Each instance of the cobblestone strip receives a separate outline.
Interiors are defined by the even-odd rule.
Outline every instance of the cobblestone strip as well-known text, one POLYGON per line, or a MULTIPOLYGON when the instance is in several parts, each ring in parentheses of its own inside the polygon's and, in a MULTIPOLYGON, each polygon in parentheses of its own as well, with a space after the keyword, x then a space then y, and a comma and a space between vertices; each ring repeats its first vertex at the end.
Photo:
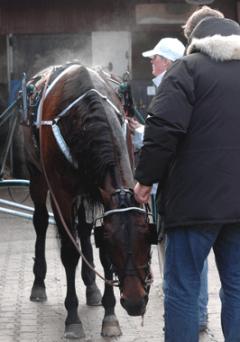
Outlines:
MULTIPOLYGON (((15 219, 4 218, 0 216, 0 342, 58 342, 65 341, 63 336, 66 313, 64 302, 66 291, 65 271, 61 262, 58 243, 54 229, 49 228, 46 249, 48 270, 46 279, 46 283, 48 299, 46 303, 33 303, 29 299, 33 278, 32 270, 35 235, 31 223, 15 219)), ((153 248, 152 268, 154 276, 154 282, 151 288, 149 301, 144 321, 144 326, 141 326, 141 318, 128 316, 119 303, 119 291, 115 288, 115 294, 117 302, 116 313, 122 329, 123 335, 117 339, 118 342, 164 342, 163 323, 163 305, 162 282, 160 275, 156 247, 153 248)), ((81 268, 79 263, 76 280, 76 286, 79 299, 79 314, 82 320, 87 337, 80 342, 115 342, 116 339, 103 339, 100 334, 102 321, 104 312, 102 307, 91 308, 86 306, 85 291, 80 272, 81 268)), ((201 335, 200 342, 223 342, 220 326, 219 317, 220 306, 218 296, 219 284, 213 254, 209 259, 209 328, 206 334, 201 335)), ((98 256, 98 250, 94 250, 96 270, 103 271, 98 256)), ((102 280, 96 279, 99 286, 103 291, 103 284, 102 280)))

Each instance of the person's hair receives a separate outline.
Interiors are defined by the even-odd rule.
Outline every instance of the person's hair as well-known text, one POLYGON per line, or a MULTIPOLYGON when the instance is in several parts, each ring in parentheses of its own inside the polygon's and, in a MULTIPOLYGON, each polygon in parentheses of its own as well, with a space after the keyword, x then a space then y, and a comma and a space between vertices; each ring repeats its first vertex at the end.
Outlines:
POLYGON ((193 30, 199 22, 203 19, 207 17, 211 17, 224 18, 224 14, 218 10, 211 8, 208 6, 204 6, 199 9, 193 12, 191 16, 187 19, 186 23, 182 26, 183 28, 183 32, 185 37, 189 40, 189 38, 193 30))

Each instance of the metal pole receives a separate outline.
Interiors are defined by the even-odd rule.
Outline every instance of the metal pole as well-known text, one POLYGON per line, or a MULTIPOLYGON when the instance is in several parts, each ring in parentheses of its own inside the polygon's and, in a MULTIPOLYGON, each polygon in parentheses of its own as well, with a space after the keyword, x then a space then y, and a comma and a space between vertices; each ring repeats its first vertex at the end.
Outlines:
POLYGON ((12 143, 12 140, 15 130, 18 119, 18 118, 19 117, 15 116, 12 121, 11 124, 10 131, 7 139, 8 139, 6 148, 5 153, 5 155, 3 157, 2 164, 0 172, 0 175, 2 175, 5 168, 6 163, 8 154, 9 151, 12 143))
POLYGON ((13 69, 13 45, 12 47, 13 40, 13 36, 11 33, 6 36, 7 52, 7 69, 8 87, 8 91, 10 95, 11 86, 11 82, 13 69))
MULTIPOLYGON (((14 202, 2 199, 0 199, 0 204, 1 204, 5 205, 10 206, 21 209, 32 212, 34 212, 34 208, 32 207, 21 204, 14 202)), ((48 213, 50 217, 53 217, 53 213, 50 212, 48 213)))
POLYGON ((19 187, 19 186, 28 187, 30 185, 30 181, 29 180, 21 179, 11 179, 3 180, 4 179, 0 180, 0 187, 12 187, 10 186, 19 187))
POLYGON ((16 115, 16 111, 20 98, 18 98, 8 106, 0 115, 0 127, 9 119, 14 115, 16 115), (14 111, 15 109, 15 113, 14 111))
MULTIPOLYGON (((10 214, 16 216, 24 218, 31 220, 33 219, 33 215, 31 214, 24 213, 19 211, 16 211, 9 209, 1 207, 0 208, 0 212, 7 213, 5 214, 10 214)), ((49 218, 49 224, 56 224, 53 218, 49 218)))

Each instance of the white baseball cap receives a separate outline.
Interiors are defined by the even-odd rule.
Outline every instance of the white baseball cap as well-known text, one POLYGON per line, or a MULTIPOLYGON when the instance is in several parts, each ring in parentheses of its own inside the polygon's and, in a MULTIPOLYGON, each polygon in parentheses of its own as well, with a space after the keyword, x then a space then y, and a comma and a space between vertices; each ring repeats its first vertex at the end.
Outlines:
POLYGON ((168 37, 160 40, 156 46, 151 50, 143 52, 142 55, 143 57, 147 57, 151 58, 155 55, 159 55, 168 59, 172 61, 174 61, 183 56, 185 49, 185 47, 181 41, 176 38, 168 38, 168 37))

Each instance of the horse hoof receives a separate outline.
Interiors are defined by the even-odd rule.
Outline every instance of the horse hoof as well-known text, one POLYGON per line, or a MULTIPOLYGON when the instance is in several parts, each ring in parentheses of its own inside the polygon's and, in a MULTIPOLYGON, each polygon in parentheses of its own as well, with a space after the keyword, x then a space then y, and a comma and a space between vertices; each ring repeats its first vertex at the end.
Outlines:
POLYGON ((64 336, 67 339, 80 339, 85 337, 84 329, 83 328, 82 323, 77 323, 75 324, 71 324, 66 326, 64 336))
POLYGON ((94 283, 93 285, 87 286, 86 291, 86 304, 89 306, 99 306, 103 303, 101 303, 102 299, 102 296, 100 291, 96 284, 94 283))
POLYGON ((47 300, 47 298, 46 291, 44 287, 34 286, 33 285, 30 297, 30 300, 36 302, 43 302, 47 300))
POLYGON ((117 337, 122 335, 122 334, 119 323, 115 315, 112 315, 104 317, 102 324, 102 328, 101 335, 104 337, 117 337))

